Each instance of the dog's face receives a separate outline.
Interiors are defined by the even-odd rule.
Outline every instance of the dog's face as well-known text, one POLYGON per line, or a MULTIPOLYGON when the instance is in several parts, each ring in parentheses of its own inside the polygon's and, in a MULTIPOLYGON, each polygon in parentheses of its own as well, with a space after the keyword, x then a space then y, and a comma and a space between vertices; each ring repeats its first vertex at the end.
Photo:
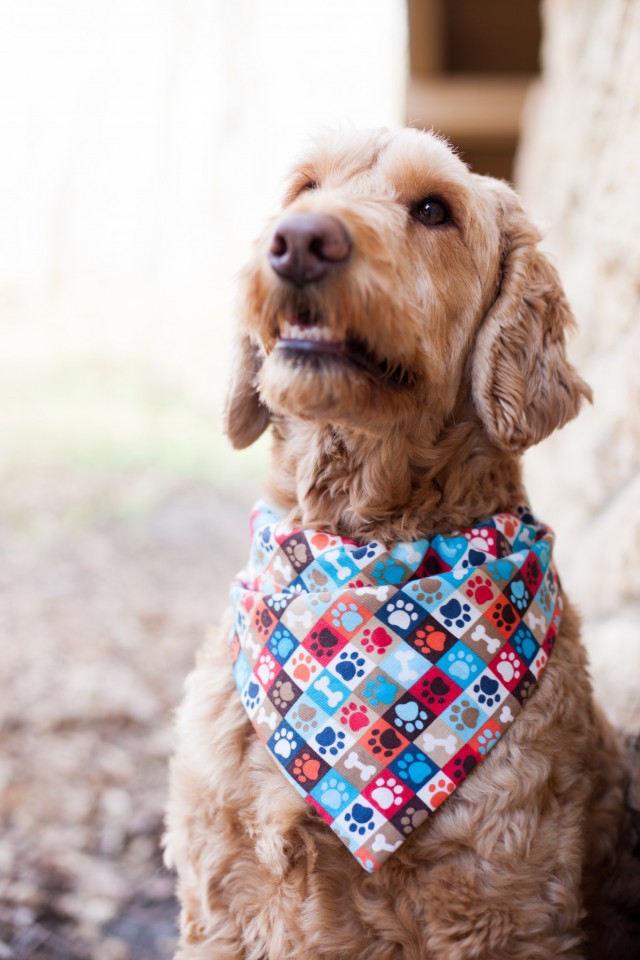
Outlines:
POLYGON ((326 139, 292 172, 282 212, 266 228, 244 273, 241 356, 227 413, 229 435, 238 447, 251 442, 265 427, 271 413, 384 435, 392 429, 410 429, 412 422, 428 423, 433 434, 466 405, 471 406, 492 442, 519 451, 574 415, 587 389, 564 358, 564 328, 572 320, 553 269, 535 247, 538 237, 510 188, 492 178, 473 175, 445 143, 430 134, 408 130, 326 139))

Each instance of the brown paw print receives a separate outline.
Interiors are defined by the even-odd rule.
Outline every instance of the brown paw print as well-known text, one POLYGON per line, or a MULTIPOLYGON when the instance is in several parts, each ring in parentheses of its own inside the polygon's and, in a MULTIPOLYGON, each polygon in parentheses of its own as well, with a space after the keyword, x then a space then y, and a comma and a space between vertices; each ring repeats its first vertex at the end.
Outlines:
POLYGON ((284 545, 284 550, 287 557, 296 570, 300 571, 310 564, 313 558, 305 539, 302 537, 293 535, 289 538, 284 545))
POLYGON ((304 735, 314 730, 319 726, 319 722, 317 718, 317 709, 306 703, 299 703, 294 710, 291 720, 292 725, 304 735))
POLYGON ((427 818, 427 814, 425 810, 416 808, 412 806, 407 806, 399 820, 399 826, 403 833, 408 834, 412 832, 415 828, 427 818))
POLYGON ((296 696, 296 692, 291 681, 283 678, 278 678, 275 682, 269 693, 270 698, 276 707, 281 708, 285 708, 292 703, 296 696))
POLYGON ((465 698, 458 704, 454 704, 451 708, 451 719, 455 721, 455 729, 462 732, 466 729, 474 729, 477 724, 479 716, 478 708, 465 698))
MULTIPOLYGON (((443 599, 443 595, 440 589, 440 581, 429 577, 422 580, 421 587, 421 591, 416 593, 416 598, 421 602, 426 599, 429 604, 435 604, 443 599)), ((418 570, 415 575, 417 580, 421 576, 418 570)), ((430 574, 441 572, 438 570, 429 571, 430 574)))

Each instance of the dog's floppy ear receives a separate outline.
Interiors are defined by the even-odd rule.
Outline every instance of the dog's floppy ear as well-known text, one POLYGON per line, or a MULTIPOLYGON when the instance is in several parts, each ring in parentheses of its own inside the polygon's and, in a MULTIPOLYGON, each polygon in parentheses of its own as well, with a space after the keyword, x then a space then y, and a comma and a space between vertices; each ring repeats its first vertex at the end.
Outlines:
POLYGON ((224 429, 235 449, 242 449, 250 445, 262 434, 269 424, 270 416, 269 409, 260 401, 256 381, 260 366, 259 352, 256 346, 245 333, 241 333, 236 342, 233 361, 233 371, 229 385, 224 412, 224 429))
POLYGON ((498 446, 513 452, 520 452, 537 443, 577 415, 583 398, 591 399, 591 390, 566 359, 565 334, 573 328, 575 323, 555 269, 546 257, 535 248, 540 236, 526 215, 513 191, 504 184, 494 181, 490 187, 495 193, 502 215, 503 247, 502 276, 498 293, 478 333, 473 360, 472 379, 473 400, 487 434, 498 446))

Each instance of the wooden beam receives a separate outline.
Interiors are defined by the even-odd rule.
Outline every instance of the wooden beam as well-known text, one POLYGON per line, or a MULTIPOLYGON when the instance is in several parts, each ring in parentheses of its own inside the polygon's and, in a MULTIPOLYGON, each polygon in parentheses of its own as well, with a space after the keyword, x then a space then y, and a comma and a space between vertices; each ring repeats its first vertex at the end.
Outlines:
POLYGON ((442 72, 445 66, 444 59, 445 44, 444 39, 444 19, 443 0, 408 0, 410 70, 413 77, 425 77, 442 72))
POLYGON ((459 76, 435 77, 424 80, 413 77, 409 83, 406 108, 406 119, 408 123, 434 129, 453 139, 476 140, 484 142, 503 141, 515 138, 519 134, 521 113, 531 80, 520 76, 504 77, 459 76))

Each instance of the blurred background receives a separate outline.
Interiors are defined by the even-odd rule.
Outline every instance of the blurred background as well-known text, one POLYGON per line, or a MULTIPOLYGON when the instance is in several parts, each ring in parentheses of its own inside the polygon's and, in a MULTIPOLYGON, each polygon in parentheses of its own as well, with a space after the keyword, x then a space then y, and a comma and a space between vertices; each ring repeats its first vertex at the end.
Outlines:
POLYGON ((244 559, 248 507, 259 491, 269 441, 240 454, 229 451, 218 419, 228 371, 235 277, 263 220, 275 205, 282 173, 311 132, 323 126, 418 125, 447 134, 475 170, 515 181, 531 211, 547 229, 545 244, 561 272, 580 327, 572 345, 573 358, 595 390, 596 405, 528 457, 528 486, 536 511, 557 529, 562 579, 583 610, 596 688, 613 719, 633 736, 640 728, 640 376, 640 0, 322 0, 0 0, 0 682, 0 959, 147 960, 170 957, 176 930, 171 878, 162 867, 159 849, 172 716, 196 648, 220 616, 230 578, 244 559))

